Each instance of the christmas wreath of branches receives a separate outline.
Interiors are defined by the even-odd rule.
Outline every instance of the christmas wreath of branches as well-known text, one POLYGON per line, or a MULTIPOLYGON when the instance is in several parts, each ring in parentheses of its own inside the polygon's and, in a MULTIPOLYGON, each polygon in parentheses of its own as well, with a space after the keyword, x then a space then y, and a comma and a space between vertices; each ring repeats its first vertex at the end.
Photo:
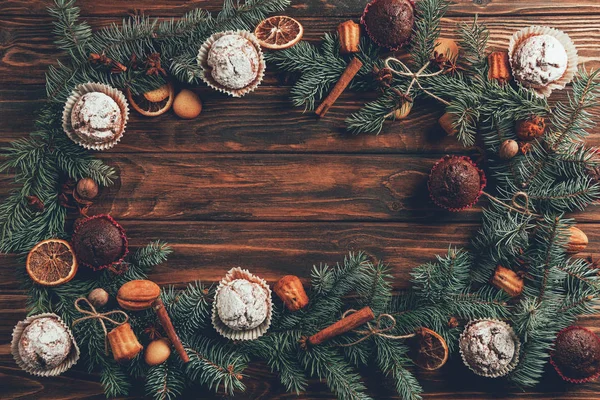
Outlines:
MULTIPOLYGON (((390 335, 403 335, 425 326, 441 334, 455 355, 461 324, 478 317, 508 320, 522 340, 521 361, 507 379, 521 386, 534 386, 542 376, 556 332, 572 323, 579 314, 592 313, 600 293, 599 270, 595 264, 566 256, 567 229, 574 223, 562 213, 584 208, 599 197, 598 183, 589 174, 598 168, 596 149, 583 147, 582 141, 592 124, 587 110, 596 104, 600 83, 597 72, 580 71, 568 102, 551 106, 525 89, 487 80, 486 47, 488 31, 476 22, 458 27, 465 71, 425 78, 412 94, 417 99, 429 92, 449 103, 445 109, 455 115, 459 139, 468 146, 480 135, 485 146, 490 171, 497 181, 496 201, 484 208, 483 223, 468 251, 450 247, 447 255, 413 270, 410 290, 392 295, 392 278, 386 265, 370 262, 366 254, 350 254, 339 266, 314 266, 309 293, 312 302, 306 308, 292 314, 276 300, 271 330, 258 340, 240 344, 226 341, 213 330, 209 319, 214 290, 195 281, 182 290, 164 287, 161 296, 192 361, 185 365, 174 355, 158 366, 148 367, 139 356, 128 364, 118 364, 104 353, 103 331, 93 319, 80 323, 73 330, 89 371, 98 370, 107 396, 127 395, 135 378, 144 379, 147 395, 156 399, 178 398, 187 387, 198 384, 228 394, 244 390, 244 369, 251 361, 264 360, 288 391, 298 393, 307 389, 309 377, 323 379, 339 399, 369 399, 358 371, 364 365, 376 368, 391 381, 402 399, 419 399, 422 389, 412 374, 407 343, 374 335, 353 345, 361 335, 351 331, 323 345, 303 350, 298 340, 334 323, 349 307, 347 294, 357 306, 370 306, 376 314, 389 313, 397 322, 390 335), (514 137, 514 121, 532 113, 550 117, 553 131, 534 142, 529 152, 506 162, 495 157, 501 141, 514 137), (524 293, 516 300, 488 283, 498 264, 526 270, 524 293), (527 193, 529 210, 506 208, 517 192, 527 193)), ((194 10, 178 20, 159 21, 138 16, 95 33, 81 20, 73 0, 57 0, 50 12, 55 18, 56 45, 67 53, 67 59, 50 68, 47 75, 48 106, 40 112, 34 133, 4 149, 5 160, 0 170, 14 172, 16 188, 0 206, 1 252, 25 253, 37 242, 50 237, 69 237, 64 225, 67 211, 59 200, 58 189, 66 178, 90 177, 104 187, 118 178, 114 170, 70 141, 62 131, 60 117, 63 103, 76 83, 95 81, 140 93, 162 85, 165 77, 138 66, 157 52, 169 77, 185 82, 198 84, 199 70, 195 60, 196 50, 207 36, 219 30, 252 28, 269 13, 285 9, 289 0, 225 0, 223 9, 216 17, 203 10, 194 10), (36 196, 45 207, 40 211, 27 206, 29 197, 36 196), (91 53, 106 56, 106 64, 89 62, 91 53), (121 73, 110 72, 121 65, 127 68, 121 73)), ((69 323, 78 317, 73 300, 100 286, 113 295, 125 281, 145 278, 152 267, 165 261, 171 249, 162 242, 153 242, 128 257, 128 269, 122 276, 106 271, 92 277, 82 275, 55 289, 37 286, 24 277, 29 313, 56 312, 69 323)), ((343 72, 348 60, 340 56, 335 35, 326 35, 320 48, 302 42, 292 48, 267 55, 272 66, 301 75, 292 92, 293 104, 312 109, 343 72)), ((417 3, 417 21, 410 53, 412 67, 428 64, 447 4, 444 0, 422 0, 417 3)), ((380 131, 390 111, 399 105, 398 93, 388 88, 375 100, 346 120, 352 132, 380 131)), ((379 86, 370 71, 375 67, 381 68, 380 49, 364 37, 359 56, 364 65, 350 88, 357 90, 375 90, 379 86)), ((144 343, 156 334, 156 316, 149 311, 131 313, 132 328, 144 343)), ((405 91, 409 79, 395 76, 390 86, 405 91)))

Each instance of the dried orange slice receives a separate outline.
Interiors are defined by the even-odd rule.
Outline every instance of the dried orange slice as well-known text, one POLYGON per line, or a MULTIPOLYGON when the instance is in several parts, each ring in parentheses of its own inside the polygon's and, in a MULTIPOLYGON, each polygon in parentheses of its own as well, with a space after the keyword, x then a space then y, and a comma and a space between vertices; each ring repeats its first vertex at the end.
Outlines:
POLYGON ((27 272, 34 282, 44 286, 56 286, 70 281, 76 274, 78 267, 75 255, 69 243, 63 240, 57 239, 48 239, 37 244, 29 253, 26 262, 26 268, 27 272))
POLYGON ((411 341, 411 349, 410 354, 411 358, 416 365, 426 370, 436 370, 442 367, 448 360, 449 352, 447 344, 444 338, 434 331, 427 328, 421 327, 415 331, 415 336, 411 341))
POLYGON ((163 114, 171 108, 175 96, 174 89, 171 83, 168 83, 156 89, 140 95, 133 95, 130 90, 126 90, 127 97, 131 105, 136 111, 145 116, 158 116, 163 114))
POLYGON ((267 49, 278 50, 289 48, 299 42, 303 35, 303 26, 293 18, 285 16, 272 16, 260 22, 256 28, 254 33, 262 47, 267 49))

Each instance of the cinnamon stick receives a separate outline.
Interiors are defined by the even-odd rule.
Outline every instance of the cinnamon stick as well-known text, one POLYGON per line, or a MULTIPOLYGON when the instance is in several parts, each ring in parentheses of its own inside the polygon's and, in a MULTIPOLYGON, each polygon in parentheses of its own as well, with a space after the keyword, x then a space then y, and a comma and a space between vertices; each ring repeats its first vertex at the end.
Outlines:
POLYGON ((347 87, 359 71, 364 64, 355 56, 348 65, 331 91, 316 110, 316 114, 320 117, 323 117, 347 87))
POLYGON ((177 334, 169 316, 161 299, 158 297, 153 303, 153 307, 157 314, 159 321, 166 332, 169 339, 174 346, 177 352, 184 363, 186 363, 190 361, 189 357, 184 348, 182 343, 177 334))
POLYGON ((350 331, 374 319, 375 317, 373 311, 367 306, 356 312, 349 315, 308 338, 308 342, 312 345, 318 345, 334 337, 350 331))

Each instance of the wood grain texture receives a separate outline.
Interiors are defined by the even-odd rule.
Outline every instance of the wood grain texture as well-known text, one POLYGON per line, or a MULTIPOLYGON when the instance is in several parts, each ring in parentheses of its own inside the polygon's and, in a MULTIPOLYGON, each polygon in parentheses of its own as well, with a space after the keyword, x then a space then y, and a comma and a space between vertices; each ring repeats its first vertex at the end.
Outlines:
MULTIPOLYGON (((24 16, 6 17, 0 10, 0 73, 7 77, 13 84, 44 84, 44 74, 48 66, 55 63, 58 56, 53 41, 51 19, 47 17, 36 17, 24 16), (29 73, 21 73, 25 67, 29 73)), ((580 63, 585 63, 587 68, 600 68, 600 54, 597 50, 597 44, 600 40, 600 32, 597 28, 600 24, 600 15, 575 15, 571 16, 535 16, 535 23, 560 29, 570 35, 578 49, 580 63)), ((491 32, 489 44, 492 48, 506 48, 509 40, 514 32, 533 23, 530 17, 508 16, 479 17, 479 21, 487 25, 491 32)), ((332 32, 339 23, 349 18, 347 17, 322 18, 318 17, 298 18, 305 28, 305 39, 314 42, 318 41, 325 32, 332 32)), ((457 23, 471 22, 473 17, 457 17, 444 18, 442 28, 445 35, 452 36, 457 23)), ((101 28, 115 22, 120 23, 120 17, 84 18, 95 28, 101 28)), ((267 80, 266 84, 273 84, 277 80, 267 80)))
MULTIPOLYGON (((493 15, 518 14, 522 15, 557 14, 585 14, 600 13, 600 4, 594 0, 565 0, 561 1, 553 0, 453 0, 448 15, 474 14, 493 15)), ((108 0, 100 2, 79 1, 78 5, 82 10, 82 15, 119 16, 138 10, 143 10, 150 15, 161 16, 181 16, 186 12, 199 7, 204 8, 212 12, 219 12, 222 2, 219 0, 192 0, 184 1, 168 0, 156 1, 132 0, 125 2, 117 0, 108 0)), ((361 14, 369 0, 292 0, 289 13, 295 16, 317 15, 328 16, 352 16, 361 14)), ((4 0, 0 5, 0 15, 45 15, 46 9, 51 2, 47 0, 4 0)))
MULTIPOLYGON (((181 286, 196 279, 215 283, 230 267, 247 267, 272 283, 284 274, 295 274, 308 281, 313 264, 339 262, 348 251, 366 251, 372 259, 387 262, 395 275, 394 285, 398 290, 407 287, 410 269, 446 252, 449 245, 467 246, 481 216, 479 207, 457 214, 443 212, 429 202, 426 187, 427 174, 433 162, 445 153, 469 153, 452 138, 444 135, 436 122, 442 110, 432 102, 420 103, 405 121, 388 123, 382 135, 349 136, 343 132, 343 119, 373 95, 345 93, 322 121, 291 107, 287 83, 271 71, 253 95, 233 100, 204 88, 195 89, 205 103, 202 116, 194 121, 182 121, 169 113, 153 120, 132 114, 124 140, 115 149, 98 155, 119 170, 121 181, 102 193, 92 212, 110 212, 126 228, 133 249, 159 238, 170 243, 175 251, 167 263, 157 267, 150 278, 160 284, 181 286)), ((32 130, 35 113, 45 99, 44 72, 60 56, 53 44, 51 21, 45 11, 51 0, 2 0, 0 6, 0 140, 2 146, 32 130)), ((530 24, 542 24, 562 29, 572 37, 587 68, 600 67, 600 3, 596 0, 454 0, 443 26, 445 36, 456 23, 469 21, 476 13, 491 30, 491 47, 503 48, 514 31, 530 24)), ((105 399, 97 376, 77 368, 60 377, 49 379, 35 378, 18 369, 10 354, 10 334, 15 323, 24 317, 26 297, 18 287, 15 271, 23 266, 22 256, 0 254, 0 399, 105 399)), ((549 367, 542 384, 526 392, 471 375, 456 358, 437 373, 416 372, 425 389, 425 399, 598 399, 600 384, 566 385, 549 367)), ((178 16, 198 6, 217 12, 223 0, 107 0, 100 2, 78 0, 84 18, 95 28, 106 26, 139 9, 155 17, 178 16)), ((294 0, 288 13, 303 22, 306 39, 314 42, 348 18, 357 19, 368 0, 294 0)), ((324 383, 311 380, 310 391, 299 396, 287 394, 265 364, 252 364, 246 371, 247 392, 234 397, 240 399, 334 399, 324 383)), ((585 213, 574 214, 589 238, 591 243, 582 257, 600 252, 600 208, 592 207, 585 213)), ((396 398, 380 375, 362 370, 371 394, 376 400, 396 398)), ((183 398, 224 398, 200 387, 187 391, 183 398)), ((578 322, 600 333, 600 316, 583 316, 578 322)), ((11 177, 0 175, 0 201, 9 194, 11 177)), ((600 129, 595 128, 587 143, 600 146, 600 129)), ((142 382, 135 383, 131 398, 141 398, 144 392, 142 382)), ((557 92, 552 99, 565 101, 568 91, 557 92)), ((596 120, 600 120, 600 110, 590 110, 596 120)))

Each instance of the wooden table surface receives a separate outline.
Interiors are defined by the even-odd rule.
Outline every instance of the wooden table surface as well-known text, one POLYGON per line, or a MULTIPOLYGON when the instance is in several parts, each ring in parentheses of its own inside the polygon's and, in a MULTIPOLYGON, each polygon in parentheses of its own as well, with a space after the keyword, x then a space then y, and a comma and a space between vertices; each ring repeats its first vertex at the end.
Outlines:
MULTIPOLYGON (((443 111, 432 104, 416 106, 407 121, 388 123, 381 135, 345 135, 342 120, 368 98, 345 92, 326 117, 320 121, 289 104, 289 87, 271 71, 257 91, 241 99, 228 98, 204 87, 195 89, 204 102, 204 110, 197 120, 184 121, 169 113, 151 120, 133 113, 123 140, 114 149, 97 155, 118 169, 121 177, 115 187, 105 190, 93 211, 109 213, 123 224, 134 247, 159 238, 171 243, 175 253, 150 276, 159 284, 181 284, 192 280, 217 281, 231 267, 242 266, 272 282, 287 273, 308 277, 313 264, 339 262, 348 251, 363 250, 392 266, 398 288, 406 287, 410 269, 446 251, 449 244, 464 245, 477 228, 481 215, 479 207, 454 215, 439 210, 428 201, 426 177, 434 161, 446 153, 468 154, 454 138, 445 137, 436 121, 443 111)), ((53 44, 51 21, 46 12, 50 0, 1 0, 0 5, 0 146, 31 132, 36 111, 45 100, 44 72, 60 55, 53 44)), ((468 21, 477 13, 491 30, 491 47, 505 48, 513 31, 532 24, 549 25, 565 31, 573 38, 585 67, 600 68, 600 0, 455 0, 443 22, 446 30, 457 22, 468 21)), ((10 337, 14 324, 25 316, 25 300, 14 271, 24 267, 15 256, 1 255, 0 264, 0 398, 39 399, 104 399, 98 376, 76 371, 51 379, 34 378, 19 369, 10 356, 10 337)), ((544 383, 526 392, 505 389, 501 382, 478 379, 455 359, 437 373, 417 373, 424 387, 426 399, 508 398, 521 399, 600 399, 600 384, 566 385, 549 368, 544 383)), ((177 16, 198 6, 217 12, 222 0, 100 0, 79 0, 83 16, 95 29, 117 21, 137 9, 157 17, 177 16)), ((358 19, 367 0, 295 0, 287 13, 304 24, 305 38, 314 42, 348 18, 358 19)), ((287 394, 263 364, 248 368, 247 393, 235 395, 237 399, 297 398, 287 394)), ((600 207, 593 207, 575 216, 590 239, 590 252, 600 251, 600 207)), ((380 376, 368 376, 367 383, 375 399, 393 398, 393 392, 382 385, 380 376)), ((314 382, 301 398, 333 399, 323 383, 314 382)), ((580 322, 600 333, 600 317, 583 317, 580 322)), ((12 176, 0 176, 0 200, 6 197, 12 176)), ((596 129, 589 144, 600 145, 600 129, 596 129)), ((565 91, 553 95, 553 99, 566 99, 565 91)), ((595 119, 600 122, 600 110, 594 110, 595 119)), ((143 395, 141 386, 133 395, 143 395)))

